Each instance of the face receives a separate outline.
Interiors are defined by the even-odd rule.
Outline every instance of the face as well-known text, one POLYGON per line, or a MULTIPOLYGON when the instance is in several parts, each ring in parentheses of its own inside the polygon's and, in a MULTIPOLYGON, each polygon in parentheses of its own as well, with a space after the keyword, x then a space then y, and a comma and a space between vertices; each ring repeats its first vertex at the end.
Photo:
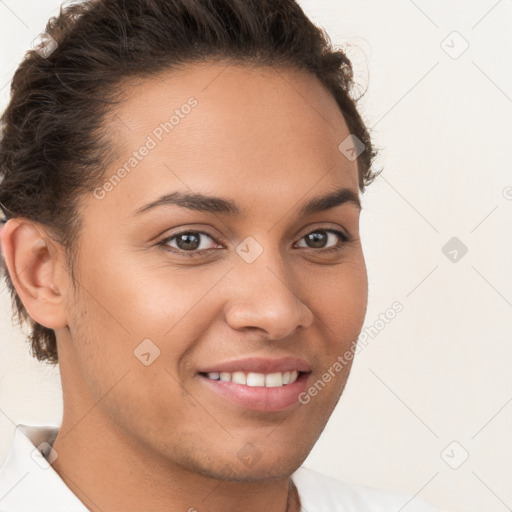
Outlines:
POLYGON ((169 465, 218 478, 253 479, 290 475, 308 455, 340 397, 350 370, 350 362, 334 372, 333 365, 351 346, 362 328, 367 302, 367 276, 359 233, 359 207, 349 197, 358 198, 357 162, 345 158, 338 147, 350 134, 335 100, 314 77, 302 72, 219 64, 200 64, 131 86, 127 98, 109 120, 109 132, 119 151, 119 158, 96 191, 83 199, 77 266, 78 288, 67 296, 68 331, 57 332, 65 404, 65 422, 79 430, 100 423, 128 446, 136 446, 169 465), (305 394, 320 378, 325 383, 306 401, 305 394), (313 200, 334 194, 337 199, 328 203, 313 200), (331 368, 331 379, 322 377, 331 368))

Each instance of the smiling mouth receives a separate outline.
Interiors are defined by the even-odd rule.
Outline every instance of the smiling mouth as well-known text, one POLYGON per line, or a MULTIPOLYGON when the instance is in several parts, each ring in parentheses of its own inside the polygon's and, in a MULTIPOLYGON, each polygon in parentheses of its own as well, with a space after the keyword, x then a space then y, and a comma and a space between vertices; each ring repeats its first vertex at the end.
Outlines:
POLYGON ((211 380, 216 381, 229 382, 250 387, 263 387, 270 388, 287 386, 297 381, 300 376, 308 372, 303 372, 295 370, 269 373, 247 372, 238 371, 232 372, 217 372, 199 373, 203 376, 211 380))
POLYGON ((282 372, 268 371, 268 373, 236 370, 231 372, 221 371, 197 372, 202 381, 210 391, 226 400, 237 407, 266 413, 282 411, 290 407, 297 406, 300 393, 306 389, 307 382, 312 372, 284 368, 282 372))

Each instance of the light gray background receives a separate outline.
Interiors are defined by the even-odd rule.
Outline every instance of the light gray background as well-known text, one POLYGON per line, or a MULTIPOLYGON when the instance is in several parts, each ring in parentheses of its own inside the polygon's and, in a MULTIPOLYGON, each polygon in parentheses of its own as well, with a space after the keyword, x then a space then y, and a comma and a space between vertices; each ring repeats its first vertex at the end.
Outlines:
MULTIPOLYGON (((383 153, 375 165, 386 169, 363 197, 362 236, 369 276, 369 307, 364 329, 374 326, 377 332, 357 357, 346 391, 324 432, 305 465, 348 481, 405 491, 454 511, 499 512, 512 509, 512 380, 510 366, 512 356, 512 172, 510 145, 512 130, 512 30, 512 1, 342 0, 304 0, 300 3, 315 22, 323 26, 336 44, 348 45, 362 90, 369 88, 361 104, 362 113, 383 153), (454 262, 441 249, 455 236, 469 251, 454 262), (405 309, 384 327, 376 320, 397 300, 405 309), (466 40, 469 47, 459 56, 466 40)), ((62 411, 59 372, 30 359, 22 333, 11 325, 10 305, 3 282, 0 286, 0 461, 5 457, 15 423, 60 423, 62 411)), ((10 78, 23 54, 57 8, 58 0, 0 0, 0 105, 3 110, 8 100, 10 78)))

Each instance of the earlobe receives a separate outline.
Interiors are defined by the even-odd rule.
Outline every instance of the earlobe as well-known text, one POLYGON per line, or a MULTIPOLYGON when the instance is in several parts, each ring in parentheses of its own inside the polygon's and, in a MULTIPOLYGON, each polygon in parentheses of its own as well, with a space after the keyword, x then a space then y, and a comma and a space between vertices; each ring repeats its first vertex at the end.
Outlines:
POLYGON ((61 275, 59 268, 60 263, 57 248, 44 229, 32 221, 21 218, 15 218, 7 220, 0 233, 0 237, 3 257, 8 271, 15 288, 30 317, 39 324, 52 329, 64 328, 67 324, 65 304, 61 288, 65 284, 56 282, 57 277, 61 275))

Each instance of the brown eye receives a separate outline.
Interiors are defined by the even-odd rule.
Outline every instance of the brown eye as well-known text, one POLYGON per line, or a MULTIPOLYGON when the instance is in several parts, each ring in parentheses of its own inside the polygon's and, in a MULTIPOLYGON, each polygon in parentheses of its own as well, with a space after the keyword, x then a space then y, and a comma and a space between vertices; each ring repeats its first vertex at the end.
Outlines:
POLYGON ((162 246, 172 252, 179 253, 190 253, 186 256, 198 255, 216 247, 216 241, 207 233, 195 231, 183 231, 183 232, 175 234, 162 240, 158 245, 162 246))
POLYGON ((335 249, 341 246, 344 242, 348 241, 348 237, 343 233, 337 230, 327 229, 318 229, 311 232, 304 236, 301 240, 305 240, 306 244, 304 247, 312 249, 335 249))
POLYGON ((323 248, 327 244, 328 240, 328 234, 324 231, 317 231, 306 235, 305 239, 307 244, 311 247, 316 248, 323 248))
POLYGON ((186 250, 192 250, 197 249, 200 245, 200 236, 196 233, 185 233, 176 236, 177 245, 179 249, 186 250))

